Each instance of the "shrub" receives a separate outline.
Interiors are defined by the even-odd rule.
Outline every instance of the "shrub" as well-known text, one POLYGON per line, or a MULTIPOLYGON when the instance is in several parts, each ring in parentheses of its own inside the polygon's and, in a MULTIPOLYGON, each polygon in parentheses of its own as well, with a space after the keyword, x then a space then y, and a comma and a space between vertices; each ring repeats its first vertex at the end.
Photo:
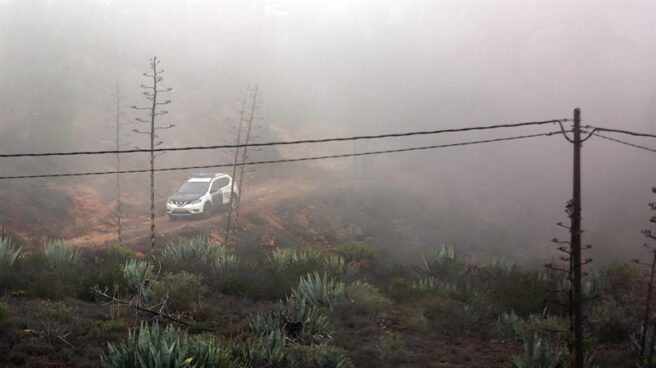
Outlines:
POLYGON ((5 302, 0 302, 0 328, 7 326, 10 322, 10 318, 9 307, 7 303, 5 302))
POLYGON ((360 242, 356 241, 352 241, 339 246, 336 250, 336 253, 342 257, 346 263, 355 263, 366 260, 371 259, 375 256, 376 252, 374 248, 367 244, 360 242))
POLYGON ((387 362, 391 362, 394 366, 399 363, 405 360, 407 356, 405 341, 402 335, 394 332, 387 332, 380 336, 378 346, 379 351, 383 360, 387 362))
POLYGON ((427 299, 422 302, 425 312, 423 313, 433 328, 449 334, 463 334, 477 330, 477 331, 486 328, 480 323, 483 316, 481 311, 473 305, 446 297, 438 296, 434 296, 427 299))
POLYGON ((75 308, 63 302, 44 301, 38 305, 34 315, 37 322, 37 326, 36 330, 38 334, 49 342, 53 342, 54 338, 60 339, 64 339, 72 332, 72 327, 77 321, 77 317, 75 308))
POLYGON ((12 241, 8 238, 3 238, 5 239, 0 239, 0 272, 5 270, 11 267, 23 256, 21 247, 15 247, 12 241))
POLYGON ((632 306, 621 305, 617 300, 608 295, 604 295, 592 306, 589 318, 595 337, 596 335, 601 343, 620 343, 628 340, 634 331, 637 320, 636 316, 631 313, 632 306))
POLYGON ((160 301, 167 301, 167 306, 176 311, 181 311, 189 309, 190 305, 200 305, 200 298, 208 292, 208 288, 202 282, 199 276, 185 272, 170 274, 166 275, 153 285, 153 290, 156 298, 160 301))
POLYGON ((414 287, 413 282, 407 278, 400 276, 395 276, 390 280, 388 288, 388 294, 397 302, 415 302, 419 293, 414 287))
POLYGON ((169 326, 162 328, 156 322, 151 325, 142 323, 139 331, 130 331, 128 340, 119 345, 108 344, 107 350, 101 354, 101 367, 106 368, 117 368, 121 367, 148 368, 191 367, 199 368, 204 367, 222 368, 235 367, 235 363, 227 349, 220 348, 213 340, 202 337, 189 337, 187 333, 179 329, 169 326))
POLYGON ((553 344, 558 344, 567 331, 567 323, 564 319, 557 316, 550 315, 549 316, 545 310, 540 314, 533 314, 524 322, 520 324, 520 333, 524 335, 531 335, 535 334, 543 338, 550 339, 553 344))
POLYGON ((48 265, 51 270, 64 269, 78 264, 80 260, 79 250, 65 244, 63 240, 55 240, 47 243, 44 247, 44 251, 48 265))
POLYGON ((133 250, 125 246, 121 245, 111 245, 107 250, 107 254, 111 260, 117 260, 123 262, 128 259, 134 258, 135 254, 133 250))
POLYGON ((392 306, 392 302, 388 298, 381 294, 379 290, 374 286, 365 282, 357 281, 348 286, 346 289, 346 294, 351 302, 356 313, 367 315, 374 315, 392 306))
POLYGON ((325 344, 307 346, 299 345, 294 345, 289 348, 289 364, 290 368, 352 368, 353 365, 343 349, 325 344))
POLYGON ((298 302, 305 300, 308 304, 316 306, 324 306, 330 308, 336 303, 342 301, 344 298, 344 283, 339 281, 335 281, 327 277, 327 274, 319 275, 316 271, 315 273, 306 275, 306 277, 301 277, 300 281, 297 287, 292 290, 292 297, 298 302))
POLYGON ((115 320, 105 320, 103 321, 93 321, 92 324, 95 329, 101 332, 110 333, 118 332, 122 332, 126 329, 121 323, 115 320))

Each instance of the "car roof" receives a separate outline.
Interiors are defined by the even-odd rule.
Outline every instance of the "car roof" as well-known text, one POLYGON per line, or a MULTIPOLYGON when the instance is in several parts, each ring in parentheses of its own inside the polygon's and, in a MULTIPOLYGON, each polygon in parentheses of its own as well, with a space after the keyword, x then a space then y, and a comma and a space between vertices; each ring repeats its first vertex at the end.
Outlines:
POLYGON ((190 182, 210 182, 212 179, 217 178, 226 177, 230 178, 228 174, 222 173, 201 173, 195 175, 187 181, 190 182))
POLYGON ((186 182, 209 182, 213 179, 211 178, 191 178, 186 182))

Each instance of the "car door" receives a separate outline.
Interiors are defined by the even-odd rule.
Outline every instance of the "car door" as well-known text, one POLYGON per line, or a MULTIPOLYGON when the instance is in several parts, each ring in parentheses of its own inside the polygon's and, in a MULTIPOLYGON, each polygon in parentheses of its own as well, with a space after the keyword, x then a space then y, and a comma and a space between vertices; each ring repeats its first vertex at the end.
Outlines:
POLYGON ((220 194, 220 203, 224 205, 225 204, 229 203, 229 187, 226 189, 230 182, 229 178, 224 176, 217 179, 217 182, 220 194))
POLYGON ((212 181, 210 188, 210 193, 212 200, 212 202, 213 210, 217 210, 220 209, 223 200, 222 195, 220 188, 221 188, 220 184, 219 179, 216 179, 212 181))

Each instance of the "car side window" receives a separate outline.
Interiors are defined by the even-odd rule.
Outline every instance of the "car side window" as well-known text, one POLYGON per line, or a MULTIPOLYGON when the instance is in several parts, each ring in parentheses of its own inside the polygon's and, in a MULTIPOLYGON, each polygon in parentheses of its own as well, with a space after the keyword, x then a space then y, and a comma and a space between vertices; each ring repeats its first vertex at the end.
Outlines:
POLYGON ((219 190, 220 187, 221 189, 220 180, 220 179, 213 181, 210 189, 210 193, 214 193, 219 190))
POLYGON ((228 185, 229 185, 230 181, 227 177, 222 177, 218 179, 215 183, 218 183, 218 188, 222 188, 228 185))

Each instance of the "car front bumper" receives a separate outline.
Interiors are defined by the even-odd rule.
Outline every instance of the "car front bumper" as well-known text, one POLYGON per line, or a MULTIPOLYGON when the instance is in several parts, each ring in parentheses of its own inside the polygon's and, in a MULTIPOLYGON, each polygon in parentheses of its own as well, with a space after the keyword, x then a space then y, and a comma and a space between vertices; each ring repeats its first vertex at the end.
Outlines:
POLYGON ((198 215, 202 214, 203 210, 203 203, 201 202, 192 204, 188 204, 180 206, 173 204, 167 202, 167 214, 170 216, 189 216, 198 215))

